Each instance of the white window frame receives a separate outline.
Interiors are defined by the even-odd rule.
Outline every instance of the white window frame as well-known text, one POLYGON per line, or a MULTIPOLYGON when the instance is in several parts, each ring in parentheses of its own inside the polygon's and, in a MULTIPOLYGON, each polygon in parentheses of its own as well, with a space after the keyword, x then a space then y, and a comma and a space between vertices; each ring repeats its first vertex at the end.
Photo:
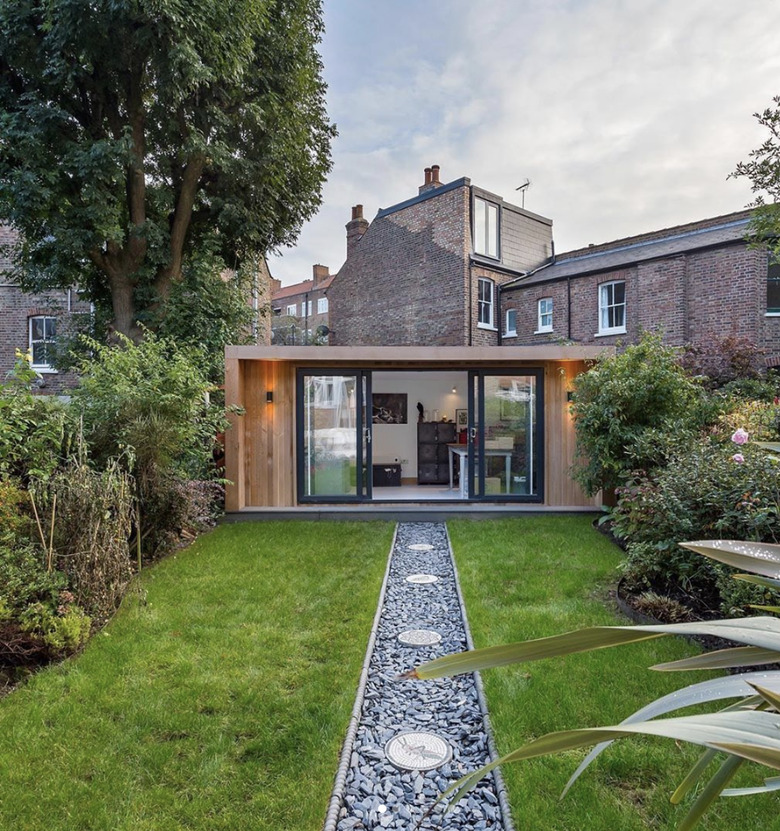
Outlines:
POLYGON ((29 351, 32 357, 31 367, 37 371, 56 372, 48 360, 35 362, 35 344, 54 344, 56 340, 56 336, 57 318, 52 315, 33 315, 28 318, 28 345, 29 351), (36 320, 43 320, 43 338, 34 338, 33 327, 36 320), (50 326, 49 322, 53 322, 54 331, 48 338, 47 336, 50 326))
POLYGON ((599 284, 599 289, 598 336, 606 336, 626 333, 626 284, 624 280, 617 280, 599 284), (610 311, 622 309, 622 324, 609 326, 610 311), (616 286, 622 286, 623 296, 622 302, 615 302, 614 295, 616 286))
POLYGON ((297 314, 297 304, 289 304, 286 308, 286 315, 295 317, 297 314))
POLYGON ((517 314, 515 309, 506 309, 505 322, 504 337, 513 337, 517 336, 516 318, 517 314))
POLYGON ((544 297, 537 300, 537 329, 535 334, 545 333, 553 331, 553 310, 554 306, 552 297, 544 297), (544 321, 547 317, 548 322, 544 321))
POLYGON ((500 259, 500 212, 499 205, 476 196, 474 202, 474 250, 476 254, 496 259, 500 259))
POLYGON ((494 319, 495 295, 495 285, 493 281, 488 278, 479 277, 478 280, 477 305, 477 322, 478 328, 495 330, 494 319), (483 288, 487 287, 489 293, 489 297, 483 298, 483 288))
POLYGON ((313 312, 313 301, 310 300, 306 301, 302 301, 301 308, 301 312, 302 316, 311 316, 313 312))
POLYGON ((320 297, 317 301, 317 314, 324 314, 328 312, 328 297, 320 297))

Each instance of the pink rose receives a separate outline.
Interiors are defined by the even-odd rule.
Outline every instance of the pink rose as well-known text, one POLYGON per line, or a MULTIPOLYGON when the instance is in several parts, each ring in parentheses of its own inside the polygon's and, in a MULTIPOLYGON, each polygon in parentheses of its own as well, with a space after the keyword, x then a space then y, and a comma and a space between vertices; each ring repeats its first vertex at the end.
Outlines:
POLYGON ((740 453, 736 453, 731 457, 734 462, 739 463, 743 463, 744 461, 744 456, 740 453))
POLYGON ((747 443, 749 439, 749 433, 742 428, 740 428, 735 431, 731 437, 732 442, 738 445, 743 445, 747 443))

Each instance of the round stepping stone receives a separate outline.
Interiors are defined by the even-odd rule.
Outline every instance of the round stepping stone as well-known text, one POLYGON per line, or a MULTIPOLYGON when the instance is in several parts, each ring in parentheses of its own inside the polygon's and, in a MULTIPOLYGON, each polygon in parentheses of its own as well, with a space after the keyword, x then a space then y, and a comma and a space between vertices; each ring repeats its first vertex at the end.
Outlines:
POLYGON ((409 575, 405 578, 407 582, 415 584, 430 584, 438 582, 439 578, 434 575, 421 573, 409 575))
POLYGON ((385 754, 389 762, 399 769, 423 771, 431 770, 448 762, 452 757, 452 749, 446 740, 435 734, 427 732, 404 732, 393 737, 385 746, 385 754))
POLYGON ((408 546, 409 550, 418 551, 429 551, 434 549, 434 545, 423 543, 419 543, 417 544, 412 544, 408 546))
POLYGON ((405 645, 416 646, 434 645, 439 643, 442 639, 440 634, 432 630, 420 629, 412 629, 401 632, 398 636, 398 640, 405 645))

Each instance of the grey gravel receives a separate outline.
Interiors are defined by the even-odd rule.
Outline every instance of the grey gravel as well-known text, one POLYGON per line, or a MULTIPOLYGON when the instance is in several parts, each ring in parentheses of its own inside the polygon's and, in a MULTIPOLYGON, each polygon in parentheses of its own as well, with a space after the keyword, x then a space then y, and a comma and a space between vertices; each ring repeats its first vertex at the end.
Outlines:
POLYGON ((457 779, 491 761, 488 738, 474 675, 426 681, 398 681, 398 675, 425 661, 468 648, 446 529, 442 523, 403 523, 398 526, 373 651, 370 659, 363 703, 346 774, 335 828, 339 831, 363 831, 367 829, 481 829, 495 831, 513 831, 511 819, 503 816, 496 779, 490 774, 446 815, 441 805, 430 813, 437 797, 457 779), (452 760, 427 772, 397 770, 386 758, 383 746, 398 733, 417 730, 435 733, 452 746, 452 760), (436 645, 410 646, 398 641, 398 633, 410 629, 432 629, 441 635, 442 641, 436 645), (405 581, 410 574, 435 574, 440 580, 430 584, 415 584, 405 581), (431 544, 432 550, 414 551, 410 545, 431 544))

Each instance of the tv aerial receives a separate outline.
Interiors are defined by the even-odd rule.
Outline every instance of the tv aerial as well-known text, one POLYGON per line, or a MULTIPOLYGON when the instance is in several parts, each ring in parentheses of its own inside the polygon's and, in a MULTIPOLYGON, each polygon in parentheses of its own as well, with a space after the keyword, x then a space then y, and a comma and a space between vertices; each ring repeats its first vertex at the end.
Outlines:
POLYGON ((521 207, 524 209, 525 205, 525 196, 527 191, 531 184, 531 180, 527 177, 523 183, 514 190, 520 191, 522 195, 521 207))

